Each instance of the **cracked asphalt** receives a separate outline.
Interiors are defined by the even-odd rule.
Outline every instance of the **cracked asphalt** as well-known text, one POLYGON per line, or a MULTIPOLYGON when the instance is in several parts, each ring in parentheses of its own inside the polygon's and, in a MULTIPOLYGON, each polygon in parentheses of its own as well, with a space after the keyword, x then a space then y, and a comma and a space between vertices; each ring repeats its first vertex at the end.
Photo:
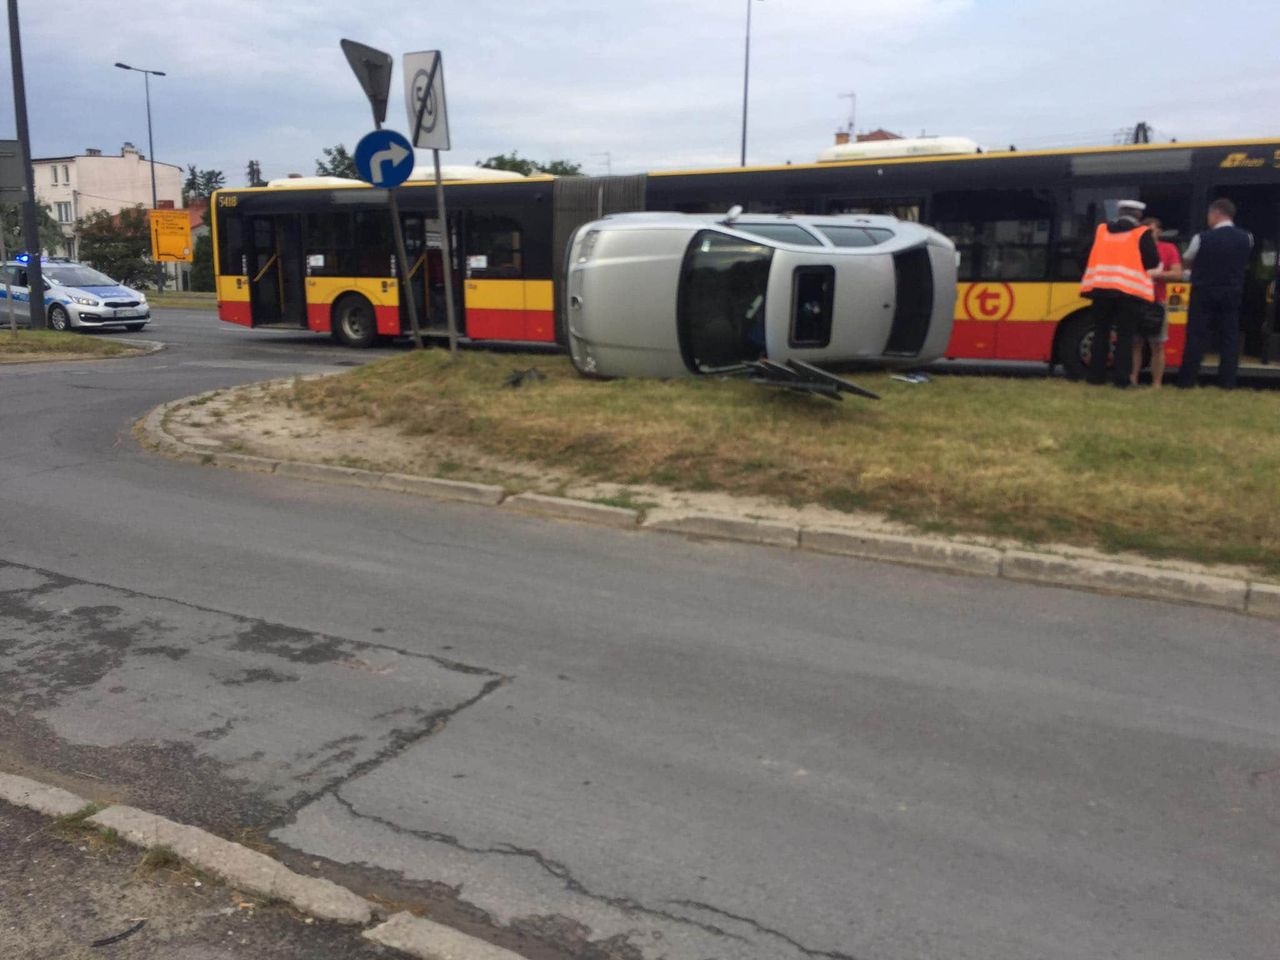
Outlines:
POLYGON ((1270 958, 1280 955, 1280 629, 1236 615, 802 554, 546 522, 487 509, 172 463, 138 449, 129 424, 157 403, 221 386, 327 370, 370 359, 315 338, 232 329, 205 312, 159 311, 150 335, 170 348, 142 359, 0 369, 0 769, 41 777, 101 800, 122 800, 272 848, 295 868, 320 872, 392 904, 412 906, 537 959, 734 960, 964 958, 1270 958))

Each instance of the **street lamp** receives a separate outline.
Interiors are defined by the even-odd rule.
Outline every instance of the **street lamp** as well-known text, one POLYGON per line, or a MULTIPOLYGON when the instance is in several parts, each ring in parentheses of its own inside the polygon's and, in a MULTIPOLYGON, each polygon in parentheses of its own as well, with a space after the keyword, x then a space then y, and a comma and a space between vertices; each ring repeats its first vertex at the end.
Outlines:
POLYGON ((748 103, 750 60, 751 21, 752 3, 759 0, 746 0, 747 15, 746 22, 746 32, 744 62, 744 77, 742 127, 740 165, 745 167, 746 163, 747 131, 748 121, 748 103))
POLYGON ((155 173, 154 146, 153 142, 151 112, 149 93, 149 75, 166 76, 165 72, 138 68, 117 61, 114 66, 122 69, 142 73, 144 77, 148 131, 148 156, 150 164, 151 189, 152 193, 152 209, 158 209, 155 173))

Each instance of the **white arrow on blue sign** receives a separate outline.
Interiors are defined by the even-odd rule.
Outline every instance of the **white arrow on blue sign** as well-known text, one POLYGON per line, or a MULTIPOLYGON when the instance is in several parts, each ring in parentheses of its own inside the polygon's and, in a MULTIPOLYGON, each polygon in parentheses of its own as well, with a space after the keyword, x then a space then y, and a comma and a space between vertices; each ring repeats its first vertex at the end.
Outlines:
POLYGON ((402 184, 410 175, 415 165, 415 156, 413 148, 408 139, 398 132, 383 129, 371 132, 362 138, 357 145, 354 158, 359 176, 364 180, 379 188, 391 188, 402 184))

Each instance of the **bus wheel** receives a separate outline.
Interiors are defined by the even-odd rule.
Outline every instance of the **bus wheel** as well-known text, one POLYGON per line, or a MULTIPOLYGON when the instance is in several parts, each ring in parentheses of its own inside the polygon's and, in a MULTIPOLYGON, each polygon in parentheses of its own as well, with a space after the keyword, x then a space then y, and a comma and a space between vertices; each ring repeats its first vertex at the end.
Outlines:
POLYGON ((349 294, 339 299, 334 305, 332 319, 333 329, 336 339, 345 346, 359 348, 371 347, 377 338, 376 319, 374 309, 367 299, 357 294, 349 294))
POLYGON ((1083 311, 1075 314, 1063 321, 1058 337, 1056 351, 1057 362, 1061 364, 1065 374, 1070 380, 1083 380, 1087 375, 1093 344, 1092 320, 1089 311, 1083 311))

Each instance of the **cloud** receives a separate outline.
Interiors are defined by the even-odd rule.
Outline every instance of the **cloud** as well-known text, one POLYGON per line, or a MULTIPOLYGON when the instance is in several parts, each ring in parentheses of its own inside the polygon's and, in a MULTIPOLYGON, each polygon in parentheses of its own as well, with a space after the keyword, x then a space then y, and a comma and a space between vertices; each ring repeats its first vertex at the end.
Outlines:
MULTIPOLYGON (((464 6, 435 0, 367 0, 356 6, 325 0, 68 0, 22 3, 32 129, 37 155, 147 142, 140 78, 112 68, 117 59, 169 73, 152 84, 157 158, 225 170, 232 185, 241 182, 247 160, 257 158, 268 176, 310 171, 323 146, 354 142, 371 127, 369 111, 337 44, 349 36, 396 54, 430 47, 445 50, 454 163, 514 149, 537 158, 568 157, 600 173, 608 150, 615 172, 736 163, 740 133, 746 0, 634 0, 626 2, 473 0, 464 6)), ((761 0, 753 4, 749 153, 752 162, 806 161, 827 145, 850 108, 838 95, 856 90, 858 127, 967 135, 986 143, 1040 145, 1108 139, 1112 130, 1144 120, 1179 138, 1274 133, 1280 76, 1260 68, 1273 62, 1280 12, 1256 0, 1215 0, 1216 22, 1243 26, 1232 34, 1229 62, 1240 71, 1204 71, 1203 4, 1189 0, 1075 0, 1071 7, 1009 0, 761 0)), ((397 75, 387 122, 406 126, 397 75)), ((13 123, 11 105, 0 102, 0 131, 13 123)))

